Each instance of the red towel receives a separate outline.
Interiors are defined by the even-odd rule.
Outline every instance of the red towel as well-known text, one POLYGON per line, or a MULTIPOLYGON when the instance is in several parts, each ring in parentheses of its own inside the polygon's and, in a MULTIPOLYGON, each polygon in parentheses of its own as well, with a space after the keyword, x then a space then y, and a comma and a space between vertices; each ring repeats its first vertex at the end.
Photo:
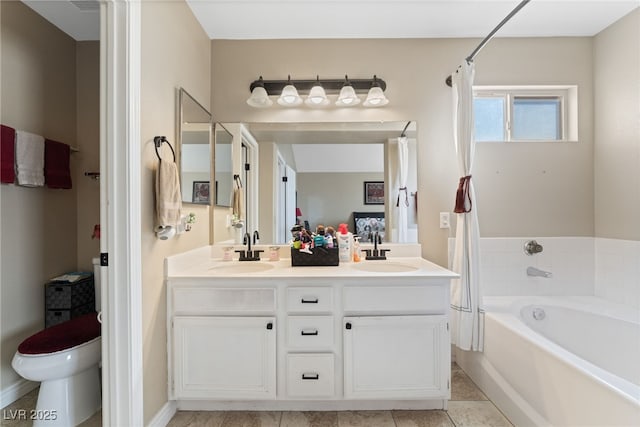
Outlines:
POLYGON ((1 124, 0 141, 0 182, 5 183, 14 183, 15 179, 15 129, 1 124))
POLYGON ((51 140, 45 138, 45 161, 44 165, 45 183, 49 188, 70 189, 72 185, 70 169, 70 147, 65 144, 51 140))

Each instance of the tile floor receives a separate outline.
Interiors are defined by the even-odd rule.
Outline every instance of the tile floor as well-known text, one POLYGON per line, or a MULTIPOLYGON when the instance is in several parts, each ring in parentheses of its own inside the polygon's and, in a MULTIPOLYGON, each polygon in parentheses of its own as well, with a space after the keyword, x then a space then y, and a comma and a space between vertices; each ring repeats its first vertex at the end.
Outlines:
MULTIPOLYGON (((513 427, 505 417, 456 364, 452 364, 452 395, 447 411, 438 410, 426 411, 349 411, 307 412, 270 412, 224 411, 215 412, 199 411, 179 411, 171 420, 167 427, 513 427)), ((10 427, 27 427, 32 425, 29 421, 7 419, 10 410, 35 408, 37 395, 35 390, 4 409, 0 425, 10 427)), ((101 427, 101 414, 99 413, 82 424, 81 427, 101 427)))

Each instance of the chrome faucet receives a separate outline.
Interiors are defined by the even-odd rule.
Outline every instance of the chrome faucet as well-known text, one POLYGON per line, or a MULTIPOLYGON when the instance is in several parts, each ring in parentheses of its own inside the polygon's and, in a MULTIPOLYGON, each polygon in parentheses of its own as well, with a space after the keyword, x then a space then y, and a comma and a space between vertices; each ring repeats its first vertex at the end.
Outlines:
POLYGON ((543 251, 543 246, 538 243, 534 240, 530 240, 525 244, 524 249, 525 254, 529 255, 533 255, 537 253, 539 253, 543 251))
POLYGON ((526 271, 528 277, 529 276, 549 278, 553 277, 551 272, 544 271, 534 267, 529 266, 526 271))
POLYGON ((382 244, 382 239, 377 230, 375 233, 370 232, 368 236, 368 240, 374 243, 374 249, 372 250, 369 249, 365 250, 366 255, 365 259, 370 260, 386 260, 386 252, 390 252, 390 249, 378 249, 378 243, 382 244))

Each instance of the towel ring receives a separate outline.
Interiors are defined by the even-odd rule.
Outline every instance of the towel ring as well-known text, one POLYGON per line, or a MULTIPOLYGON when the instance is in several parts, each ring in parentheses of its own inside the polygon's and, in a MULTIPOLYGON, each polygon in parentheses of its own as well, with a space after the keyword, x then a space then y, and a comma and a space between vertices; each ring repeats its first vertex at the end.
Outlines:
POLYGON ((159 160, 162 161, 162 159, 159 154, 158 149, 162 144, 165 141, 170 148, 173 155, 174 164, 176 161, 176 157, 175 152, 171 144, 166 138, 165 136, 155 136, 154 139, 155 152, 159 160))

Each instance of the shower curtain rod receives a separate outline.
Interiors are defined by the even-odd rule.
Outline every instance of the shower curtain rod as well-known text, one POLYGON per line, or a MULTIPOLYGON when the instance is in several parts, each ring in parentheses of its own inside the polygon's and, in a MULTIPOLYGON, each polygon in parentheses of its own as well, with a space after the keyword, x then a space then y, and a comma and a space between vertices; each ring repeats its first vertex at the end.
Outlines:
MULTIPOLYGON (((487 35, 465 60, 471 63, 480 51, 493 37, 501 27, 505 24, 527 4, 531 0, 522 0, 488 35, 487 35)), ((452 77, 451 75, 446 78, 446 84, 451 87, 452 85, 452 77)))
POLYGON ((401 137, 405 137, 406 135, 406 131, 411 123, 411 121, 408 121, 403 130, 400 136, 401 137))

